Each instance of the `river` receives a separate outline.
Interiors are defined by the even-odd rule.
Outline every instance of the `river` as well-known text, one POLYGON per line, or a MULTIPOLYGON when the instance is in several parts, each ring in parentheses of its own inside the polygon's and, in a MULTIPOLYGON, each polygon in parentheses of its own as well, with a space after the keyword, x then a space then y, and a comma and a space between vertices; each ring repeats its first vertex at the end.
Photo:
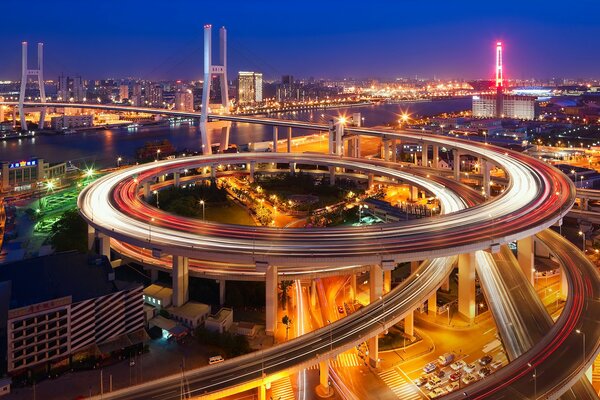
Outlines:
MULTIPOLYGON (((185 124, 147 126, 134 129, 123 128, 80 132, 68 135, 42 135, 32 138, 4 141, 0 142, 0 160, 11 161, 40 157, 52 163, 66 161, 71 161, 78 164, 94 165, 96 168, 114 166, 118 157, 128 160, 133 159, 136 150, 149 141, 167 139, 180 151, 187 149, 197 151, 200 147, 199 127, 195 124, 185 124)), ((453 112, 471 109, 471 98, 436 101, 365 106, 343 109, 316 110, 282 114, 277 116, 286 119, 293 119, 306 121, 325 122, 335 116, 360 112, 366 126, 381 125, 395 121, 402 112, 407 112, 415 116, 431 116, 446 112, 453 112)), ((232 123, 229 143, 242 144, 272 140, 272 129, 264 126, 244 123, 232 123)), ((305 130, 292 131, 293 137, 306 134, 305 130)), ((217 143, 220 138, 216 137, 211 140, 217 143)))

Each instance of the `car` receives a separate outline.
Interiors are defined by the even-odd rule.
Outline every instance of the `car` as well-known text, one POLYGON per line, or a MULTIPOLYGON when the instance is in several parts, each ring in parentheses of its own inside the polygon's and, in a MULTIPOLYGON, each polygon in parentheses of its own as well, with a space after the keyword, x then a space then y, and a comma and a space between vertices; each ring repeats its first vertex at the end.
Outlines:
POLYGON ((464 371, 469 374, 473 372, 476 368, 476 365, 472 363, 465 365, 463 368, 464 371))
POLYGON ((437 367, 435 363, 430 362, 423 367, 423 371, 426 373, 430 373, 434 371, 437 367))
POLYGON ((425 386, 426 389, 431 390, 435 388, 441 384, 441 379, 435 375, 431 375, 429 379, 429 380, 425 386))
POLYGON ((467 385, 476 381, 478 379, 472 374, 467 374, 462 378, 462 382, 466 385, 467 385))
POLYGON ((458 370, 450 375, 449 380, 450 382, 454 382, 458 381, 461 377, 463 373, 462 370, 458 370))
POLYGON ((491 368, 495 370, 501 367, 502 367, 502 363, 501 361, 497 361, 491 364, 491 368))
POLYGON ((466 364, 466 362, 462 360, 460 360, 455 362, 450 365, 450 368, 455 371, 461 370, 466 364))
POLYGON ((491 374, 491 370, 487 367, 484 367, 480 369, 478 373, 480 377, 484 378, 485 377, 491 374))
POLYGON ((339 305, 337 308, 339 313, 342 314, 344 313, 344 309, 343 306, 339 305))
POLYGON ((442 378, 446 375, 445 371, 440 369, 441 370, 438 370, 435 374, 438 378, 442 378))
POLYGON ((436 388, 428 394, 428 396, 429 398, 434 399, 442 396, 446 394, 446 392, 444 389, 440 388, 436 388))
POLYGON ((455 357, 456 356, 452 353, 446 353, 438 357, 438 364, 441 366, 446 366, 453 362, 455 357))
POLYGON ((415 385, 419 387, 422 386, 428 382, 428 379, 426 375, 424 374, 423 374, 413 382, 415 385))
POLYGON ((447 392, 451 392, 459 388, 460 386, 461 385, 457 382, 451 382, 444 388, 447 392))
POLYGON ((483 366, 490 364, 492 362, 493 358, 491 355, 485 355, 479 360, 479 364, 483 366))

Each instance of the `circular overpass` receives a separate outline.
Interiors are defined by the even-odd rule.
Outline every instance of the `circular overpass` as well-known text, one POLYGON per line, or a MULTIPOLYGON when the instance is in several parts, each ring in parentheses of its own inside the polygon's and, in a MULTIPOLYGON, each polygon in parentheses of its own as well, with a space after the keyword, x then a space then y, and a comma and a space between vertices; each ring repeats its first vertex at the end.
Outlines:
POLYGON ((530 236, 550 226, 562 217, 574 202, 573 185, 568 178, 547 164, 520 154, 481 144, 467 143, 442 137, 428 136, 427 140, 445 146, 460 147, 473 156, 484 157, 504 170, 508 178, 508 186, 502 194, 483 204, 463 210, 461 199, 442 184, 430 178, 411 173, 409 168, 391 169, 375 161, 317 154, 267 153, 222 154, 161 161, 132 167, 103 177, 83 190, 78 200, 79 209, 86 222, 100 232, 122 243, 207 262, 247 265, 266 262, 290 273, 310 271, 316 269, 336 269, 362 265, 429 259, 487 249, 495 245, 530 236), (343 168, 411 183, 433 193, 445 207, 441 216, 416 221, 366 226, 301 229, 289 229, 218 224, 168 214, 142 201, 139 194, 142 186, 160 176, 188 169, 221 164, 245 164, 250 163, 293 163, 343 168))

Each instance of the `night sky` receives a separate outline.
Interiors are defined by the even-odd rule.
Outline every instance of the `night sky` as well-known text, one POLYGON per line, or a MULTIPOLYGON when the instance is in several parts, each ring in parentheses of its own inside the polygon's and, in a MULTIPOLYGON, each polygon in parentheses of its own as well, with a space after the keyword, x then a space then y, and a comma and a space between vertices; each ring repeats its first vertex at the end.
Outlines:
POLYGON ((321 1, 127 0, 78 1, 74 0, 12 0, 1 3, 2 19, 0 26, 0 79, 18 79, 20 68, 20 41, 29 40, 32 59, 34 42, 45 42, 47 79, 55 78, 59 73, 82 75, 86 80, 113 77, 132 77, 154 79, 198 79, 202 72, 202 25, 210 23, 216 28, 226 25, 229 35, 230 76, 240 69, 262 71, 267 79, 290 73, 298 77, 371 77, 392 78, 396 77, 489 78, 493 75, 494 42, 499 39, 505 43, 505 77, 514 78, 583 77, 600 77, 600 0, 553 1, 524 0, 514 1, 428 1, 424 0, 370 1, 321 1), (37 23, 36 16, 41 16, 41 23, 37 23))

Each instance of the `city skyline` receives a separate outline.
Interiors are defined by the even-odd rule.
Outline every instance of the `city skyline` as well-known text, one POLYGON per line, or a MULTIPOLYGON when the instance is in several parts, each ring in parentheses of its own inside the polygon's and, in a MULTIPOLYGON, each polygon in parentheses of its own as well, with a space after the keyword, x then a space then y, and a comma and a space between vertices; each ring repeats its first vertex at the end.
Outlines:
MULTIPOLYGON (((487 79, 493 77, 493 44, 497 39, 504 42, 507 60, 506 79, 515 79, 563 77, 574 78, 598 78, 594 65, 600 62, 600 55, 591 51, 586 38, 600 35, 600 28, 592 22, 600 6, 590 1, 581 1, 567 9, 554 7, 559 2, 505 2, 499 13, 490 5, 462 1, 464 8, 435 1, 425 5, 414 2, 392 5, 379 4, 366 10, 359 1, 330 4, 303 3, 303 7, 261 1, 250 4, 233 1, 224 9, 203 10, 200 5, 185 1, 158 22, 151 2, 129 2, 118 7, 108 4, 91 4, 77 5, 82 18, 63 18, 70 2, 60 1, 51 3, 33 1, 32 6, 51 22, 39 25, 18 23, 16 19, 5 22, 0 40, 0 50, 4 55, 0 70, 0 78, 13 80, 19 77, 19 47, 21 41, 44 42, 46 50, 46 78, 53 79, 61 73, 80 75, 87 79, 131 77, 149 79, 202 79, 202 25, 211 22, 217 27, 223 25, 229 29, 231 70, 254 70, 263 72, 267 80, 290 74, 300 77, 332 78, 353 77, 359 78, 434 77, 440 78, 487 79), (114 46, 117 39, 122 46, 114 46)), ((7 16, 21 12, 17 4, 6 4, 7 16)))

